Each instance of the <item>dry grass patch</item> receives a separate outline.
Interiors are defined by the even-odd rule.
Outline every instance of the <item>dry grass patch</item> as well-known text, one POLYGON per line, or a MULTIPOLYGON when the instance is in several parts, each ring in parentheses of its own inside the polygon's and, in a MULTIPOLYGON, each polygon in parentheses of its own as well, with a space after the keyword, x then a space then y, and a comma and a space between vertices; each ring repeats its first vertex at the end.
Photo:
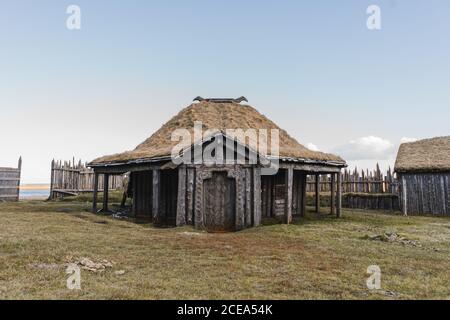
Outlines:
POLYGON ((357 211, 344 211, 344 217, 340 220, 324 215, 318 219, 312 214, 290 226, 275 224, 229 234, 207 234, 189 227, 165 229, 113 219, 88 213, 89 204, 74 202, 47 202, 34 201, 0 205, 0 298, 9 299, 235 299, 283 299, 436 298, 441 299, 450 298, 450 218, 406 217, 357 211), (65 265, 67 257, 86 258, 96 261, 106 260, 113 263, 113 267, 97 273, 82 270, 82 291, 71 291, 66 288, 65 265), (382 291, 370 292, 365 285, 367 266, 378 264, 382 271, 382 291), (371 241, 365 236, 385 233, 395 232, 409 239, 420 242, 421 246, 416 247, 394 242, 371 241), (395 297, 385 296, 385 290, 397 293, 395 297))

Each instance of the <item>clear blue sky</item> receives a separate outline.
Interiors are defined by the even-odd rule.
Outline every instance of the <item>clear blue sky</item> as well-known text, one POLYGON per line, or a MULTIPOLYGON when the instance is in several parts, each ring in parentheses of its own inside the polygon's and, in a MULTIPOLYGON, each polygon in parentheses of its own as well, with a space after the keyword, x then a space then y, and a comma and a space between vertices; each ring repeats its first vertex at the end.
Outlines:
POLYGON ((364 155, 364 150, 380 148, 379 159, 391 163, 400 139, 404 137, 419 138, 450 134, 450 0, 440 0, 266 1, 98 1, 17 1, 4 1, 0 5, 0 166, 15 164, 19 154, 24 156, 24 182, 46 182, 49 178, 49 166, 52 158, 70 159, 73 155, 89 161, 98 156, 133 148, 199 94, 205 97, 247 96, 250 103, 304 144, 312 143, 322 150, 339 152, 355 163, 372 163, 377 156, 372 154, 364 155), (380 5, 382 15, 382 31, 369 31, 366 27, 366 8, 372 4, 380 5), (66 7, 75 3, 81 7, 81 30, 69 31, 66 27, 66 7), (365 149, 357 144, 369 143, 365 149), (348 149, 356 146, 360 153, 348 149))

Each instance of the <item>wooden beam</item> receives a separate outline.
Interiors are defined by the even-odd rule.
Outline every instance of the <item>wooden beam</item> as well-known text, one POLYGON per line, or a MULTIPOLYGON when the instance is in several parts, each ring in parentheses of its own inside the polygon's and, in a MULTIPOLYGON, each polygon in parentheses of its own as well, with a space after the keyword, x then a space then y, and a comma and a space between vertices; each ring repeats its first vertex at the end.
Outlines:
POLYGON ((133 172, 148 171, 156 169, 160 169, 163 163, 159 163, 151 164, 141 163, 143 164, 122 165, 118 166, 102 167, 94 167, 96 171, 96 172, 100 173, 121 174, 128 172, 133 172))
POLYGON ((186 167, 182 166, 181 165, 178 169, 178 188, 177 203, 177 207, 176 226, 182 226, 186 224, 186 177, 187 179, 186 167))
POLYGON ((334 174, 331 174, 331 178, 330 182, 331 186, 330 191, 330 212, 331 215, 334 215, 335 211, 335 202, 336 184, 336 174, 332 173, 334 174))
POLYGON ((159 169, 155 169, 154 171, 153 169, 152 190, 152 208, 153 222, 155 223, 159 223, 161 219, 160 218, 160 186, 161 188, 160 180, 160 171, 159 169))
POLYGON ((109 193, 109 174, 104 174, 104 183, 103 200, 103 207, 102 211, 104 212, 108 212, 109 211, 108 207, 109 193))
POLYGON ((320 212, 320 189, 319 191, 320 183, 320 176, 319 174, 315 174, 315 210, 316 214, 319 214, 320 212))
POLYGON ((20 181, 20 178, 6 178, 0 177, 1 180, 4 181, 20 181))
POLYGON ((285 179, 285 185, 286 189, 285 194, 285 223, 289 225, 292 221, 292 210, 293 188, 293 168, 292 166, 286 169, 285 179))
POLYGON ((253 207, 254 211, 253 220, 253 225, 258 227, 261 223, 261 168, 254 167, 253 172, 253 179, 254 193, 253 191, 254 196, 253 198, 254 202, 253 207))
POLYGON ((93 212, 95 215, 98 211, 97 207, 98 195, 98 178, 99 174, 98 173, 94 173, 94 183, 93 200, 93 212))
POLYGON ((337 197, 336 202, 337 200, 336 207, 336 215, 339 219, 341 217, 342 199, 342 188, 341 177, 341 173, 338 173, 337 176, 337 197))
POLYGON ((330 166, 323 165, 303 164, 296 164, 280 163, 279 167, 283 169, 285 169, 289 167, 289 166, 293 166, 294 170, 300 171, 304 171, 314 173, 320 173, 324 174, 331 173, 335 173, 340 172, 341 168, 342 167, 330 166))

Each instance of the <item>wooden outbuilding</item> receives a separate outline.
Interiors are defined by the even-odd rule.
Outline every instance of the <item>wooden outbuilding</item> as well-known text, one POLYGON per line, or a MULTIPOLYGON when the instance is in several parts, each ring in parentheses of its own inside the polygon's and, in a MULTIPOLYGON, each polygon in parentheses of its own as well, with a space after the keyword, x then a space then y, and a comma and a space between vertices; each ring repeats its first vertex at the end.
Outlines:
MULTIPOLYGON (((100 174, 107 176, 130 172, 130 189, 133 200, 132 211, 136 218, 150 220, 157 226, 181 226, 187 224, 213 232, 234 231, 260 225, 263 218, 277 218, 289 224, 294 215, 304 216, 306 203, 306 179, 308 174, 317 177, 316 200, 316 210, 319 211, 319 174, 330 174, 332 183, 331 193, 333 200, 330 212, 340 216, 341 209, 341 169, 347 165, 339 156, 308 150, 274 123, 249 105, 240 103, 247 99, 205 99, 198 97, 197 102, 190 105, 165 124, 149 138, 131 151, 99 158, 89 164, 95 171, 95 182, 100 174), (174 148, 181 143, 172 137, 177 129, 192 135, 193 139, 183 145, 182 151, 174 153, 174 148), (267 148, 254 148, 254 135, 231 136, 228 129, 240 129, 246 132, 254 130, 258 132, 258 144, 265 143, 267 148), (214 161, 198 161, 197 154, 207 152, 215 142, 214 161), (232 154, 233 161, 218 161, 220 150, 227 154, 232 154), (196 133, 199 122, 202 127, 203 135, 196 133), (179 162, 181 157, 192 160, 179 162), (266 137, 260 134, 268 131, 266 137), (245 161, 236 161, 240 157, 245 161), (279 170, 269 170, 275 167, 279 170)), ((102 211, 108 211, 108 185, 104 184, 104 202, 102 211)), ((97 212, 98 183, 94 183, 93 211, 97 212)))
POLYGON ((401 144, 398 153, 396 161, 395 168, 400 186, 400 202, 404 215, 413 214, 423 214, 446 215, 450 214, 450 136, 445 137, 440 137, 401 144))
POLYGON ((0 167, 0 201, 19 201, 20 185, 21 172, 22 164, 22 158, 20 157, 18 161, 18 165, 17 168, 0 167))

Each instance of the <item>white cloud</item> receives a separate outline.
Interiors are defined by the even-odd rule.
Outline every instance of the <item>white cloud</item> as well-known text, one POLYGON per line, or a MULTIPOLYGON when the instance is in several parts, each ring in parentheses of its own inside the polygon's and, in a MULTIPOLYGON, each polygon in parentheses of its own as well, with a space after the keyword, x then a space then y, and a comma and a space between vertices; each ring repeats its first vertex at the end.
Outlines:
POLYGON ((342 145, 334 149, 333 152, 338 154, 342 157, 347 160, 386 160, 393 157, 395 151, 394 144, 387 140, 380 137, 374 136, 368 136, 349 141, 349 143, 342 145))
POLYGON ((400 143, 403 143, 414 142, 418 140, 417 138, 403 137, 400 139, 400 143))
POLYGON ((306 146, 309 150, 314 151, 320 151, 319 149, 316 145, 312 143, 308 143, 306 146))

